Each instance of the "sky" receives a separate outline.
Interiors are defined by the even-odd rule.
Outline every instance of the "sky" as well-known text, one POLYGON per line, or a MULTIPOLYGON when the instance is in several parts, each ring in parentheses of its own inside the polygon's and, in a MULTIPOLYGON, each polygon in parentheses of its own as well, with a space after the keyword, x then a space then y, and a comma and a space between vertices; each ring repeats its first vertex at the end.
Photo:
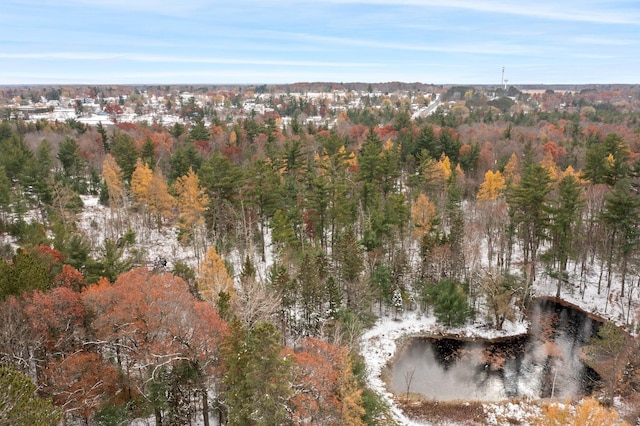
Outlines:
POLYGON ((305 0, 54 0, 1 0, 0 15, 0 85, 13 84, 282 84, 300 82, 419 82, 429 84, 501 84, 503 71, 508 84, 573 84, 640 83, 640 0, 305 0))

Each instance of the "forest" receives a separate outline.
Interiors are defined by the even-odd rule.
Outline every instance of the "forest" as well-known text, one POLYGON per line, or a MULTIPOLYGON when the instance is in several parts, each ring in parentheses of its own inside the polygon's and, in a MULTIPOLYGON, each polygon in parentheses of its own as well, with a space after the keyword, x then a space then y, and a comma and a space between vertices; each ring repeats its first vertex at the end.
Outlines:
MULTIPOLYGON (((411 101, 390 91, 368 97, 356 107, 332 110, 328 102, 282 95, 271 99, 272 113, 240 114, 243 94, 232 94, 224 110, 190 101, 167 106, 184 120, 174 124, 117 122, 112 126, 82 124, 76 120, 34 122, 4 113, 0 130, 0 424, 56 424, 117 425, 150 418, 157 425, 209 424, 250 425, 395 425, 386 400, 368 386, 366 366, 360 350, 361 335, 379 319, 410 310, 433 316, 444 328, 479 322, 498 330, 522 317, 541 279, 553 283, 553 297, 596 291, 608 305, 599 309, 632 337, 639 328, 640 251, 640 91, 634 87, 535 92, 455 86, 435 88, 443 102, 431 116, 412 118, 411 101), (333 117, 335 125, 318 126, 302 118, 319 114, 333 117)), ((606 395, 628 398, 627 421, 640 414, 640 373, 636 372, 637 338, 606 395)), ((539 418, 540 424, 570 413, 551 407, 539 418)), ((606 408, 587 400, 578 408, 610 416, 606 408)), ((431 93, 412 93, 427 105, 431 93)), ((126 107, 102 101, 105 111, 126 107)), ((87 96, 98 96, 99 88, 87 88, 87 96)))

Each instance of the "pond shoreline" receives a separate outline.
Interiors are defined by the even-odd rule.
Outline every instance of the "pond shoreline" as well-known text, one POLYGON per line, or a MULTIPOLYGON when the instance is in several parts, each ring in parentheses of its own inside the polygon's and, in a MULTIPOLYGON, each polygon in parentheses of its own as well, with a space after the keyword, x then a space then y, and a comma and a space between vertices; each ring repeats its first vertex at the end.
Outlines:
POLYGON ((529 324, 522 332, 486 337, 442 330, 425 329, 399 336, 395 342, 397 349, 387 361, 380 375, 385 387, 397 401, 402 394, 414 404, 423 399, 429 402, 451 403, 458 400, 463 404, 482 402, 497 402, 523 398, 537 400, 554 395, 568 397, 591 394, 593 388, 594 372, 584 364, 579 355, 580 349, 602 324, 602 319, 588 313, 570 303, 551 297, 542 297, 534 300, 527 312, 529 324), (406 385, 407 392, 400 390, 406 385), (559 383, 556 388, 556 375, 559 383))

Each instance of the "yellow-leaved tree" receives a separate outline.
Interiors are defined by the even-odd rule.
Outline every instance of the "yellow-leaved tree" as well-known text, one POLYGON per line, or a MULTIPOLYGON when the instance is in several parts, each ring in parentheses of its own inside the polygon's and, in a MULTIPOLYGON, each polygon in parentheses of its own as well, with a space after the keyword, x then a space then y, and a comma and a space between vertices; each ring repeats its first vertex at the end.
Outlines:
POLYGON ((505 181, 507 185, 517 184, 520 178, 520 176, 517 172, 519 166, 519 162, 517 157, 515 153, 513 153, 504 168, 504 172, 503 173, 505 181))
POLYGON ((142 210, 146 210, 150 203, 150 193, 149 195, 150 186, 153 176, 153 172, 150 167, 139 158, 136 160, 136 165, 131 177, 130 187, 131 195, 133 196, 136 207, 142 210))
POLYGON ((111 218, 108 222, 107 226, 105 230, 107 236, 111 237, 115 237, 121 234, 126 227, 125 223, 129 216, 124 213, 124 206, 126 197, 126 193, 124 184, 123 171, 117 163, 115 159, 111 154, 107 154, 103 160, 102 177, 107 188, 111 218))
POLYGON ((485 174, 485 178, 481 185, 477 194, 477 199, 480 201, 492 201, 503 195, 504 191, 506 188, 506 184, 505 180, 499 170, 495 172, 488 170, 485 174))
POLYGON ((551 151, 547 151, 541 163, 544 168, 548 171, 552 181, 558 180, 559 175, 559 171, 551 151))
POLYGON ((225 303, 229 303, 234 294, 233 280, 227 270, 223 261, 216 251, 214 247, 210 247, 207 251, 203 259, 198 266, 197 287, 202 298, 221 308, 220 303, 221 292, 225 294, 227 299, 225 303))
POLYGON ((411 218, 413 225, 413 230, 412 235, 422 239, 430 233, 436 218, 436 209, 434 203, 430 200, 428 196, 423 193, 420 193, 417 199, 412 203, 411 210, 411 218))
POLYGON ((179 221, 179 225, 181 232, 181 241, 184 242, 190 240, 193 246, 196 257, 199 260, 202 254, 202 250, 205 235, 203 214, 206 209, 209 202, 209 198, 205 191, 200 187, 200 181, 198 176, 191 167, 187 174, 178 178, 174 186, 177 197, 179 221))
POLYGON ((173 216, 173 211, 176 201, 172 195, 168 192, 168 186, 159 167, 153 171, 151 181, 148 189, 149 205, 149 213, 154 216, 159 228, 162 224, 162 219, 171 219, 173 216))
POLYGON ((103 160, 102 177, 105 182, 109 196, 109 204, 112 210, 123 206, 124 200, 124 187, 123 174, 122 170, 114 158, 111 154, 107 154, 103 160))

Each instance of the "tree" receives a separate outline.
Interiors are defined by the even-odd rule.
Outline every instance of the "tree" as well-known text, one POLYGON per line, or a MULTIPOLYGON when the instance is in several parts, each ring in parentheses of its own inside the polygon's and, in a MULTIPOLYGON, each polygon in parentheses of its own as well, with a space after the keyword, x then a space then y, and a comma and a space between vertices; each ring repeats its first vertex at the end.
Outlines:
POLYGON ((364 413, 362 406, 361 390, 353 374, 351 361, 347 348, 337 345, 330 344, 314 338, 304 338, 296 344, 297 349, 292 355, 294 360, 293 379, 294 394, 291 400, 292 413, 291 420, 296 424, 322 424, 327 425, 336 424, 363 425, 361 417, 364 413))
POLYGON ((234 164, 226 157, 216 152, 204 163, 198 172, 200 181, 207 192, 210 203, 207 212, 208 219, 213 226, 213 230, 217 236, 221 235, 222 230, 235 226, 234 222, 235 214, 232 210, 244 197, 240 196, 240 191, 244 183, 245 176, 241 168, 234 164))
POLYGON ((189 240, 192 242, 197 260, 203 255, 202 251, 204 243, 205 231, 203 228, 204 224, 204 213, 209 203, 209 199, 207 195, 200 186, 200 181, 198 176, 191 167, 187 174, 178 178, 174 186, 177 197, 179 224, 182 234, 182 241, 189 240))
POLYGON ((103 162, 102 176, 106 184, 109 196, 109 204, 113 211, 124 204, 124 198, 125 194, 124 189, 123 172, 113 156, 111 154, 107 154, 104 159, 103 162))
POLYGON ((417 139, 416 154, 420 154, 423 150, 426 151, 431 158, 439 158, 442 153, 442 149, 440 143, 437 138, 434 131, 433 126, 427 125, 422 127, 419 134, 417 139))
POLYGON ((606 202, 604 210, 601 215, 602 219, 611 231, 610 235, 609 254, 607 262, 608 270, 608 289, 611 286, 613 253, 616 247, 622 262, 621 267, 621 296, 625 295, 625 283, 628 270, 628 265, 630 257, 638 245, 640 237, 640 229, 637 224, 640 220, 640 197, 634 193, 629 179, 622 179, 617 182, 612 191, 605 196, 606 202))
POLYGON ((197 278, 197 285, 200 296, 206 301, 211 302, 214 306, 218 303, 219 295, 221 292, 233 297, 234 293, 233 281, 228 272, 223 261, 216 251, 214 247, 210 247, 207 251, 204 258, 199 264, 197 278))
POLYGON ((92 331, 105 352, 113 356, 125 379, 125 388, 130 388, 128 397, 132 399, 131 387, 146 397, 155 413, 157 424, 162 424, 164 404, 167 394, 159 394, 155 385, 161 382, 164 372, 174 373, 186 362, 195 375, 193 386, 199 391, 202 400, 205 425, 208 421, 208 384, 216 381, 219 364, 218 348, 227 333, 226 327, 210 304, 198 301, 191 295, 186 281, 167 273, 155 274, 144 268, 137 268, 119 276, 115 283, 111 285, 106 279, 90 287, 83 293, 83 300, 94 320, 91 324, 92 331))
POLYGON ((358 178, 362 183, 361 201, 363 210, 367 211, 373 207, 378 201, 377 200, 380 196, 380 185, 384 178, 384 164, 382 160, 383 149, 382 142, 373 129, 370 129, 366 140, 363 144, 359 154, 358 161, 359 169, 358 178))
MULTIPOLYGON (((507 193, 507 201, 509 205, 511 219, 522 240, 524 260, 523 265, 527 294, 535 277, 535 263, 537 259, 538 248, 545 237, 549 222, 548 195, 552 188, 549 172, 539 164, 531 163, 525 168, 520 182, 516 185, 510 187, 507 193)), ((526 304, 528 301, 528 295, 524 295, 526 304)))
POLYGON ((64 410, 70 416, 81 419, 87 424, 92 420, 97 410, 113 397, 119 391, 118 374, 117 369, 111 364, 102 359, 100 355, 92 352, 78 351, 59 359, 54 359, 46 367, 46 383, 45 390, 47 394, 52 396, 54 402, 64 410))
POLYGON ((560 297, 561 284, 566 281, 566 277, 567 263, 569 258, 574 252, 573 248, 575 239, 575 227, 579 219, 584 202, 582 195, 582 189, 576 177, 572 175, 567 175, 561 179, 558 185, 558 196, 553 202, 550 211, 551 217, 550 226, 552 246, 549 253, 558 264, 558 281, 556 297, 560 297))
POLYGON ((86 284, 86 280, 83 274, 71 265, 69 264, 63 264, 61 272, 54 277, 54 284, 59 287, 64 287, 72 290, 79 293, 85 288, 86 284))
POLYGON ((0 366, 0 425, 6 426, 15 425, 51 426, 57 424, 61 418, 61 414, 49 400, 42 399, 36 396, 36 386, 29 378, 21 373, 4 366, 0 366))
MULTIPOLYGON (((51 173, 53 169, 53 159, 51 155, 51 145, 45 138, 38 147, 36 152, 35 159, 30 166, 28 171, 28 175, 25 181, 32 189, 35 194, 39 197, 41 202, 47 205, 52 203, 51 173)), ((82 185, 77 181, 74 189, 78 190, 82 189, 82 185)))
POLYGON ((603 183, 612 186, 619 180, 627 176, 629 171, 628 158, 629 160, 629 149, 622 137, 615 133, 610 133, 602 143, 592 143, 587 149, 583 174, 585 178, 591 181, 595 184, 603 183))
POLYGON ((151 183, 153 176, 153 172, 149 166, 140 159, 137 158, 135 168, 131 176, 130 183, 130 187, 131 195, 134 197, 136 206, 142 210, 146 210, 151 203, 151 196, 150 192, 151 188, 151 183))
POLYGON ((49 274, 45 266, 33 256, 25 251, 20 251, 14 255, 11 263, 6 262, 4 259, 0 259, 0 299, 3 299, 11 295, 18 296, 25 292, 37 289, 42 290, 46 290, 50 288, 52 284, 52 278, 49 274))
POLYGON ((480 289, 485 298, 489 312, 488 313, 492 316, 493 324, 497 330, 502 330, 505 321, 514 321, 516 313, 514 301, 522 292, 521 284, 517 277, 507 273, 501 274, 496 271, 486 271, 482 278, 480 289))
POLYGON ((66 178, 72 179, 80 176, 84 165, 80 155, 79 146, 76 140, 67 136, 60 144, 57 158, 61 163, 63 174, 66 178))
POLYGON ((436 223, 436 209, 434 203, 430 200, 428 196, 423 193, 419 193, 417 200, 412 203, 411 210, 411 218, 414 228, 412 235, 424 240, 424 238, 431 234, 433 228, 436 223))
POLYGON ((132 175, 136 167, 136 163, 139 156, 138 150, 136 148, 134 139, 129 134, 117 132, 113 136, 110 151, 122 171, 124 180, 129 183, 132 175))
POLYGON ((621 381, 618 376, 622 369, 621 363, 622 357, 628 343, 624 332, 621 328, 610 322, 605 322, 599 329, 596 337, 591 339, 585 351, 587 355, 587 363, 602 374, 606 385, 605 397, 612 401, 617 389, 617 384, 621 381))
POLYGON ((493 172, 489 169, 485 174, 485 178, 478 191, 476 198, 480 201, 493 201, 503 194, 506 188, 506 182, 500 171, 493 172))
POLYGON ((85 326, 87 312, 81 302, 80 294, 64 287, 58 287, 46 293, 35 291, 25 296, 24 307, 32 331, 41 341, 45 351, 40 356, 45 359, 67 353, 71 353, 82 348, 86 333, 85 326))
POLYGON ((162 219, 173 219, 173 211, 176 201, 170 193, 166 182, 160 168, 156 168, 153 172, 148 190, 149 202, 149 214, 155 217, 158 228, 162 227, 162 219))
POLYGON ((348 228, 339 238, 337 242, 334 257, 338 265, 338 278, 345 292, 346 298, 346 307, 357 312, 364 309, 369 302, 362 287, 361 274, 364 269, 363 251, 360 243, 357 239, 353 228, 348 228))
POLYGON ((438 322, 442 323, 448 326, 456 326, 461 325, 470 317, 470 310, 467 301, 467 295, 461 284, 453 280, 445 279, 440 281, 432 287, 429 292, 434 305, 434 313, 438 322))
POLYGON ((228 424, 232 426, 248 425, 265 426, 285 423, 290 411, 290 399, 293 393, 291 386, 292 378, 291 361, 282 353, 283 349, 279 343, 280 335, 271 323, 259 322, 250 329, 244 328, 238 320, 231 322, 229 337, 222 346, 222 353, 225 372, 223 378, 223 400, 228 410, 228 424))

